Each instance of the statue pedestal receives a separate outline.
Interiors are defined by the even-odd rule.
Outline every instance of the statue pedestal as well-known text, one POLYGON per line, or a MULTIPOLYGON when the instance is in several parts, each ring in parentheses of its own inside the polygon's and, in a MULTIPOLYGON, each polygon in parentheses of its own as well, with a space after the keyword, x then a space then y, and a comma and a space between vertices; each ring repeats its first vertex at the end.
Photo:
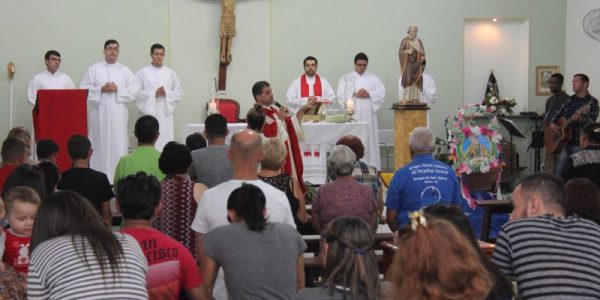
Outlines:
POLYGON ((394 110, 394 152, 395 162, 394 166, 396 170, 400 168, 411 161, 408 140, 410 134, 414 128, 421 127, 427 127, 427 111, 430 109, 426 103, 402 103, 398 102, 393 104, 392 110, 394 110))

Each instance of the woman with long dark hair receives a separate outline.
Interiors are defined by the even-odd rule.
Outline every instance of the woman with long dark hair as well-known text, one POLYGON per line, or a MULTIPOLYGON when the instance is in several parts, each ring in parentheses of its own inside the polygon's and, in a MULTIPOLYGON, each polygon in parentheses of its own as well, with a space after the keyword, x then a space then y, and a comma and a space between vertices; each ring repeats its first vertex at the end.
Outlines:
POLYGON ((39 207, 34 225, 30 249, 30 267, 27 280, 28 288, 28 299, 74 299, 99 297, 117 299, 147 299, 146 280, 147 262, 136 240, 129 236, 111 231, 105 225, 102 218, 89 202, 73 191, 60 191, 48 196, 39 207))
POLYGON ((326 235, 325 255, 323 255, 325 268, 323 283, 321 287, 305 289, 298 293, 297 299, 380 299, 380 283, 378 277, 378 268, 373 249, 374 243, 374 237, 370 225, 361 219, 350 217, 340 217, 332 221, 329 226, 326 235))
POLYGON ((242 186, 233 191, 228 199, 227 208, 228 218, 232 224, 219 227, 207 233, 204 239, 203 276, 208 293, 211 295, 219 266, 223 268, 229 299, 293 299, 298 289, 304 287, 304 276, 303 255, 306 245, 302 238, 292 226, 288 224, 267 222, 265 205, 266 201, 265 196, 259 187, 249 184, 242 184, 242 186))

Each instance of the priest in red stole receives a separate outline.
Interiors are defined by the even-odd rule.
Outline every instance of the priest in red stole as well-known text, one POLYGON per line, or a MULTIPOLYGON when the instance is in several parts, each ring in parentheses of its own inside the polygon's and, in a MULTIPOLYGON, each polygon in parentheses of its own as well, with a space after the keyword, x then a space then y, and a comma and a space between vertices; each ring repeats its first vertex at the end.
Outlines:
POLYGON ((288 89, 286 97, 288 106, 293 113, 298 112, 300 108, 308 103, 308 101, 327 102, 332 102, 335 98, 335 92, 327 80, 316 73, 318 65, 318 61, 315 57, 309 56, 303 60, 304 68, 304 74, 294 80, 288 89))
POLYGON ((313 107, 316 101, 310 101, 299 109, 299 113, 295 116, 291 117, 287 115, 288 110, 285 106, 278 109, 271 106, 274 104, 272 90, 269 83, 265 81, 260 81, 255 83, 252 89, 253 95, 256 102, 264 107, 266 119, 262 134, 269 138, 276 137, 280 139, 285 143, 287 151, 287 157, 284 166, 284 172, 297 179, 300 184, 302 191, 306 191, 303 179, 303 164, 299 141, 304 139, 304 135, 301 124, 301 118, 304 111, 313 107))

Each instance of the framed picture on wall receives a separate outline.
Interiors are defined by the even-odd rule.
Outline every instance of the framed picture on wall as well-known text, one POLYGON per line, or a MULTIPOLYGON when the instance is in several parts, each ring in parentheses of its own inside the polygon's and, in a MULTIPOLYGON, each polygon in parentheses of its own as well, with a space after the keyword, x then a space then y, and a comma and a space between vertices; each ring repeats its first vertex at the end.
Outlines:
POLYGON ((551 75, 559 72, 559 66, 536 66, 536 95, 550 95, 552 94, 548 85, 548 81, 551 75))

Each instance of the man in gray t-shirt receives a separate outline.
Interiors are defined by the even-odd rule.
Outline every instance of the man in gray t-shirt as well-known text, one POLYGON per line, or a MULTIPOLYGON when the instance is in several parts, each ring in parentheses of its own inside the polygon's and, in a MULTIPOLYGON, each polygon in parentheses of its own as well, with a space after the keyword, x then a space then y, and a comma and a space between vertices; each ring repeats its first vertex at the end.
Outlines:
POLYGON ((204 239, 205 254, 213 259, 223 268, 229 299, 293 299, 296 295, 297 283, 298 261, 303 259, 303 255, 306 245, 302 238, 290 224, 268 223, 263 231, 258 232, 249 230, 245 223, 241 222, 219 227, 207 233, 204 239))
POLYGON ((228 157, 229 146, 225 145, 225 139, 229 132, 227 128, 227 123, 224 117, 219 114, 214 114, 207 117, 205 121, 205 129, 204 134, 208 141, 208 147, 192 151, 193 164, 190 170, 190 176, 194 182, 205 184, 209 189, 221 183, 232 179, 233 173, 231 163, 228 157))

